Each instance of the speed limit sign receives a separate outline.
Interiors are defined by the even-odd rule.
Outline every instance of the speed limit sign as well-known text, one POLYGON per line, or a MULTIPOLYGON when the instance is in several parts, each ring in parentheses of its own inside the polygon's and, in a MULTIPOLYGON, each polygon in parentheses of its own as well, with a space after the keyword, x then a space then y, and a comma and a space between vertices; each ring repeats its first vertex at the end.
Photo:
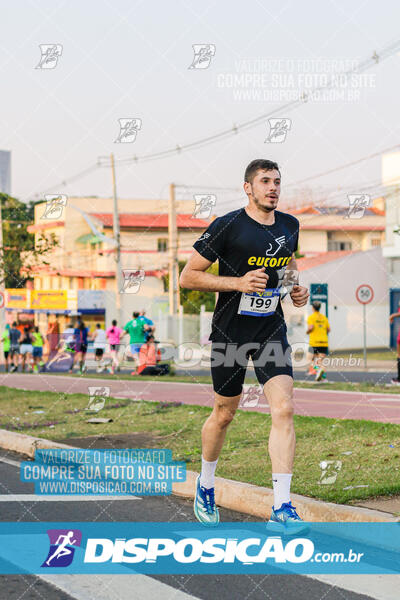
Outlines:
POLYGON ((373 288, 370 285, 366 284, 362 284, 357 288, 356 293, 356 297, 358 301, 362 304, 367 304, 371 302, 373 300, 374 296, 373 288))
POLYGON ((366 310, 366 305, 372 301, 374 296, 373 288, 367 284, 361 284, 356 290, 356 297, 359 303, 363 304, 363 326, 364 360, 364 367, 368 366, 367 365, 367 333, 366 310))

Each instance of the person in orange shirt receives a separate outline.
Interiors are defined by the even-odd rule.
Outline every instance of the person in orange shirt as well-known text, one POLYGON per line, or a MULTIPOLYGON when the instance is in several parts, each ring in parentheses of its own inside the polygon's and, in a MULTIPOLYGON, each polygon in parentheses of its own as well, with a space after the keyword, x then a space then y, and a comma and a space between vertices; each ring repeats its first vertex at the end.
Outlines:
POLYGON ((57 353, 59 342, 59 324, 56 316, 54 321, 49 321, 50 313, 47 314, 48 322, 47 332, 46 336, 48 344, 48 359, 50 360, 57 353))
POLYGON ((141 346, 139 354, 139 363, 136 371, 131 372, 134 375, 164 375, 169 373, 169 365, 165 363, 163 364, 156 364, 160 359, 160 353, 157 349, 153 335, 150 335, 145 343, 141 346))

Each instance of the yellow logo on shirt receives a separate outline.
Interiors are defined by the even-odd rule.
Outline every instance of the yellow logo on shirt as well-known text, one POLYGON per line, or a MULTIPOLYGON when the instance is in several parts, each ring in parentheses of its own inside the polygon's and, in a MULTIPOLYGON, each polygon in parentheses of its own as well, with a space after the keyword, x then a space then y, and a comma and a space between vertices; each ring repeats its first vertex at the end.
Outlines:
POLYGON ((256 266, 263 267, 261 266, 276 267, 281 267, 287 265, 290 260, 291 260, 292 256, 281 257, 279 258, 262 256, 260 257, 253 256, 248 259, 248 264, 252 266, 256 266))

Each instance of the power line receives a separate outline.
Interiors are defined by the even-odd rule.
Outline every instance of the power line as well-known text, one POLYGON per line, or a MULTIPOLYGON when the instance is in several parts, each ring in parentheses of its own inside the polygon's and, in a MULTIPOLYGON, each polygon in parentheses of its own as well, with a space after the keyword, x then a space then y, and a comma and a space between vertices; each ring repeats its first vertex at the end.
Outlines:
POLYGON ((382 155, 383 153, 392 151, 392 150, 400 148, 400 144, 396 144, 396 145, 389 148, 382 149, 381 151, 374 153, 351 162, 346 163, 340 166, 300 180, 287 184, 287 187, 301 184, 308 181, 342 170, 378 156, 382 155))
POLYGON ((43 191, 39 195, 39 193, 32 195, 28 198, 33 198, 38 196, 38 195, 42 196, 48 193, 54 193, 54 189, 55 190, 59 188, 64 187, 69 184, 84 177, 93 171, 98 169, 101 166, 97 163, 89 167, 68 178, 63 180, 57 184, 43 191))
MULTIPOLYGON (((300 98, 261 115, 260 116, 232 127, 221 132, 184 145, 179 145, 161 152, 128 158, 115 160, 119 164, 124 164, 141 161, 142 162, 159 159, 191 149, 201 147, 220 140, 221 139, 235 135, 240 131, 251 128, 275 114, 285 111, 287 112, 292 109, 307 102, 308 96, 320 91, 334 87, 334 80, 324 86, 317 87, 312 89, 309 94, 302 94, 300 98)), ((346 78, 354 74, 363 72, 395 53, 400 49, 400 39, 387 46, 378 54, 375 51, 372 56, 366 59, 359 65, 342 74, 346 78)))

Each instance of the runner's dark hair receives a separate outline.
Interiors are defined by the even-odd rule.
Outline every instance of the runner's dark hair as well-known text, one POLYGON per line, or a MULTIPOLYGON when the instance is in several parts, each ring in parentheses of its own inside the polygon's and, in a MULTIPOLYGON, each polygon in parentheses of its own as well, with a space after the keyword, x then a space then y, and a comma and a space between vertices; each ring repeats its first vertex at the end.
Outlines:
POLYGON ((246 168, 244 176, 244 181, 247 182, 252 183, 255 176, 259 170, 269 171, 272 170, 276 170, 280 173, 279 167, 277 163, 266 159, 256 159, 251 161, 246 168))

